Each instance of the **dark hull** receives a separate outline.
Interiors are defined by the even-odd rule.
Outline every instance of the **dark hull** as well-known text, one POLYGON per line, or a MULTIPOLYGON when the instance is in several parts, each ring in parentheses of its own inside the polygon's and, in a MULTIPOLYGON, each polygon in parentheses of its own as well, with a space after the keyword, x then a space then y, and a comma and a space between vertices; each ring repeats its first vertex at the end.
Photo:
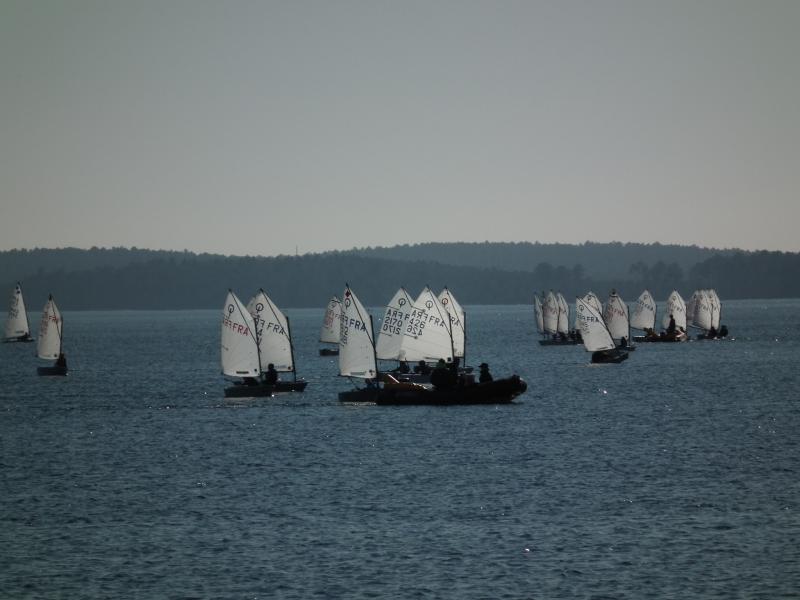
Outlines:
POLYGON ((28 335, 29 336, 23 336, 11 338, 7 338, 3 340, 3 343, 31 343, 35 341, 34 338, 28 335))
POLYGON ((338 348, 332 349, 334 348, 321 348, 319 351, 319 355, 322 356, 338 356, 339 354, 339 350, 338 348))
MULTIPOLYGON (((403 373, 396 371, 387 372, 399 381, 423 384, 430 383, 430 380, 432 369, 431 372, 425 373, 417 373, 413 372, 407 373, 403 373)), ((471 366, 457 369, 460 375, 470 374, 473 373, 474 368, 471 366)))
POLYGON ((568 339, 564 340, 543 339, 539 340, 539 344, 543 346, 558 346, 575 345, 583 343, 579 340, 568 339))
POLYGON ((405 388, 401 386, 392 386, 381 388, 367 388, 339 393, 339 399, 343 402, 369 402, 381 405, 467 405, 490 404, 508 404, 527 389, 527 384, 516 375, 508 378, 480 384, 465 385, 450 389, 420 388, 405 388))
POLYGON ((41 376, 66 376, 68 371, 67 367, 61 366, 52 366, 48 367, 37 367, 37 374, 41 376))
POLYGON ((236 383, 232 386, 225 388, 224 393, 225 397, 269 397, 276 393, 293 392, 303 392, 308 383, 304 380, 299 380, 297 381, 279 381, 275 384, 267 384, 247 385, 243 383, 236 383))
POLYGON ((659 337, 655 338, 649 338, 642 336, 634 336, 633 341, 640 343, 668 343, 683 342, 688 341, 688 337, 676 338, 667 337, 663 338, 659 337))
POLYGON ((618 349, 596 352, 592 354, 591 362, 594 364, 617 364, 628 359, 628 355, 627 351, 618 349))

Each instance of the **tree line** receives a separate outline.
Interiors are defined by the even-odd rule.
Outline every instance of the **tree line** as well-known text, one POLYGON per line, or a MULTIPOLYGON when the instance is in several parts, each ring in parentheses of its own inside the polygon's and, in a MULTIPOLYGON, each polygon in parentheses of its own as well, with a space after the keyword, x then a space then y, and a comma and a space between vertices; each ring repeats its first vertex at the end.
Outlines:
POLYGON ((385 304, 401 284, 414 296, 427 284, 437 291, 448 285, 461 304, 526 304, 532 301, 533 293, 553 289, 570 298, 592 290, 602 298, 613 288, 631 302, 645 287, 660 301, 675 288, 687 298, 695 288, 715 287, 722 299, 800 297, 800 254, 775 252, 736 252, 714 255, 687 268, 678 263, 659 260, 649 264, 639 260, 630 263, 624 277, 600 277, 580 264, 568 266, 540 262, 528 271, 446 264, 431 260, 401 260, 366 256, 352 252, 346 252, 270 257, 238 257, 172 252, 128 250, 133 260, 124 263, 123 250, 65 250, 43 250, 49 257, 79 256, 96 254, 88 262, 60 260, 55 268, 46 268, 27 257, 29 264, 17 268, 18 275, 9 277, 8 253, 0 253, 0 263, 4 269, 4 287, 9 294, 16 280, 21 280, 29 308, 37 310, 51 292, 65 310, 112 309, 206 309, 220 306, 229 287, 246 299, 262 286, 278 305, 289 308, 324 307, 331 295, 339 295, 347 281, 366 304, 374 306, 385 304), (110 251, 117 262, 103 264, 101 255, 110 251))

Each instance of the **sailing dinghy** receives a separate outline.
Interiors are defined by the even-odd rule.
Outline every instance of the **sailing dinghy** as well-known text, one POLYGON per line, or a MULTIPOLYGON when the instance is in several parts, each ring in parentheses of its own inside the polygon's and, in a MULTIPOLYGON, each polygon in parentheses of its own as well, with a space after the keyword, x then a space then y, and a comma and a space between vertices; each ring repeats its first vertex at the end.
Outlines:
POLYGON ((33 342, 34 340, 30 333, 30 329, 22 291, 21 284, 18 282, 13 290, 10 301, 4 334, 3 342, 33 342))
POLYGON ((609 332, 616 345, 629 351, 635 350, 635 346, 629 346, 630 336, 630 332, 629 309, 616 290, 612 290, 606 303, 602 315, 609 332))
POLYGON ((37 367, 37 375, 48 376, 67 376, 66 356, 63 352, 63 318, 51 294, 43 309, 37 343, 37 356, 41 359, 57 361, 51 366, 45 367, 37 367))
MULTIPOLYGON (((534 304, 535 312, 540 309, 542 313, 542 326, 540 330, 544 338, 539 340, 539 344, 544 346, 565 345, 574 345, 580 343, 575 334, 569 331, 569 307, 564 297, 560 292, 556 294, 552 290, 545 295, 542 303, 535 295, 534 304)), ((537 328, 539 325, 539 318, 537 312, 537 328)))
POLYGON ((651 338, 658 338, 654 330, 656 319, 656 304, 651 294, 648 290, 644 290, 640 296, 636 300, 630 320, 630 327, 641 330, 645 332, 645 336, 635 336, 633 339, 638 342, 651 341, 651 338))
POLYGON ((335 345, 335 347, 328 346, 319 349, 319 356, 333 356, 338 355, 339 351, 338 346, 339 342, 341 311, 341 302, 338 297, 334 295, 330 300, 327 306, 320 332, 319 340, 321 343, 335 345))
POLYGON ((592 352, 591 363, 619 363, 628 358, 628 352, 624 349, 616 347, 613 339, 601 315, 591 302, 587 302, 584 298, 576 298, 576 310, 581 331, 583 343, 587 351, 592 352))

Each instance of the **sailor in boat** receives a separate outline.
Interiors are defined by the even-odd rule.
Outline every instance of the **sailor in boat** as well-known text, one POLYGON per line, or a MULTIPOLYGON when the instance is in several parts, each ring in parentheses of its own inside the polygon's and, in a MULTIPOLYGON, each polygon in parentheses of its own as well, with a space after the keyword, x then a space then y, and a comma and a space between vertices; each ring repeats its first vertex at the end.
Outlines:
POLYGON ((398 368, 398 372, 402 374, 406 374, 410 373, 410 368, 407 361, 403 360, 400 360, 398 368))
POLYGON ((67 364, 65 355, 62 351, 62 353, 60 353, 55 363, 55 367, 60 367, 65 369, 67 368, 67 364))
POLYGON ((267 370, 264 374, 264 383, 271 385, 277 384, 278 378, 278 374, 275 368, 273 363, 268 363, 267 370))
POLYGON ((493 378, 489 371, 489 367, 487 363, 481 363, 479 367, 479 383, 483 383, 492 382, 493 378))
POLYGON ((624 336, 623 335, 620 339, 620 342, 619 347, 622 348, 627 348, 628 344, 627 338, 624 336))
POLYGON ((449 389, 455 386, 457 380, 454 376, 456 372, 446 366, 444 359, 439 359, 438 363, 431 373, 430 378, 431 384, 437 389, 449 389))
POLYGON ((645 339, 651 341, 656 341, 659 339, 659 335, 655 332, 653 328, 647 328, 649 329, 645 329, 645 339))
POLYGON ((418 364, 414 368, 414 372, 420 374, 431 374, 431 368, 427 364, 425 360, 420 360, 418 364))
POLYGON ((706 336, 707 338, 712 339, 716 338, 718 335, 716 328, 712 325, 708 331, 708 332, 706 336))
POLYGON ((726 326, 722 324, 718 333, 718 337, 719 337, 723 338, 728 336, 728 330, 726 326))
POLYGON ((667 331, 668 332, 666 332, 668 336, 674 336, 676 332, 676 325, 675 320, 673 315, 671 313, 667 331))

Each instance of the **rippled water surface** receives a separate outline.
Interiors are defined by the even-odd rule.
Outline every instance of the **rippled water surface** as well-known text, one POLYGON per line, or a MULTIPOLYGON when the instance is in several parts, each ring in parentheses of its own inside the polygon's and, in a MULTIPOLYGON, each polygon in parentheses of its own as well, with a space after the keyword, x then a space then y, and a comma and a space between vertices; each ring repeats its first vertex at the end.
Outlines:
POLYGON ((322 310, 290 310, 299 374, 310 382, 305 393, 251 401, 224 402, 219 367, 219 312, 63 312, 70 373, 66 379, 38 378, 33 344, 0 344, 0 597, 307 598, 313 597, 584 598, 796 598, 800 587, 800 485, 799 300, 725 302, 723 318, 736 341, 643 345, 622 365, 589 366, 583 347, 539 347, 530 307, 468 307, 468 363, 489 362, 496 377, 517 371, 530 385, 514 406, 390 407, 340 405, 336 394, 350 383, 337 377, 336 359, 317 356, 322 310))

